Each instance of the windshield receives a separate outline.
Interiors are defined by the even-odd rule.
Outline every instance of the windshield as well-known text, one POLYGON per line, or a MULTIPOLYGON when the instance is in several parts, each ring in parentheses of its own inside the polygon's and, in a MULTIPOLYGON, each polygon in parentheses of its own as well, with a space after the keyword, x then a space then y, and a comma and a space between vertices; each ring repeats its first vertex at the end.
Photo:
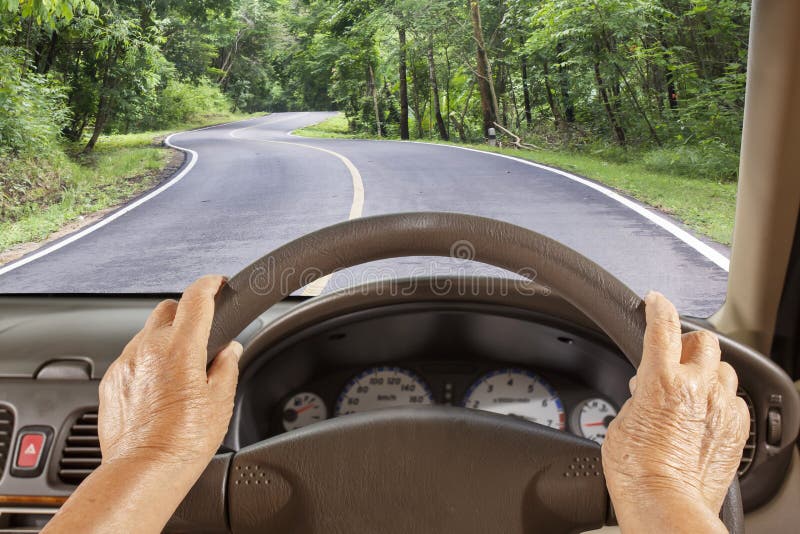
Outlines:
MULTIPOLYGON (((189 0, 174 2, 143 0, 0 0, 0 294, 175 294, 203 273, 233 274, 271 250, 312 231, 347 220, 381 214, 416 211, 462 212, 505 220, 552 237, 594 260, 641 294, 652 288, 666 293, 683 313, 708 317, 725 299, 734 214, 746 71, 749 3, 731 0, 189 0)), ((468 242, 454 244, 454 259, 402 258, 351 269, 312 283, 299 294, 313 295, 380 278, 450 274, 509 275, 469 261, 475 253, 468 242)))

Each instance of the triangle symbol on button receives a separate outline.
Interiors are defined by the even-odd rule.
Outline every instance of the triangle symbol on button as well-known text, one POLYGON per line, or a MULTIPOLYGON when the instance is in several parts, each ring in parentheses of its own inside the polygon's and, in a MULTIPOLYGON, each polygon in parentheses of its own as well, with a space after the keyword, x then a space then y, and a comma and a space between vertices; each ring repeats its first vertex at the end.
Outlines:
POLYGON ((32 442, 31 445, 30 443, 26 449, 25 449, 23 454, 28 455, 36 455, 37 453, 35 445, 32 442))

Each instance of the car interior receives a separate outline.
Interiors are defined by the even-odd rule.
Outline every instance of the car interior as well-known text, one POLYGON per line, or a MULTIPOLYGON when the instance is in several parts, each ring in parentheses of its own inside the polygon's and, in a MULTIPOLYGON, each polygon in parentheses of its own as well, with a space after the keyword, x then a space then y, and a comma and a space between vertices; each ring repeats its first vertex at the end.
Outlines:
MULTIPOLYGON (((233 418, 221 449, 167 526, 166 532, 618 532, 602 471, 600 449, 608 424, 630 395, 628 384, 641 357, 644 320, 642 299, 599 265, 546 236, 497 220, 452 213, 404 213, 357 219, 314 232, 265 255, 230 279, 218 295, 208 354, 210 359, 232 338, 245 346, 233 418), (452 256, 457 242, 470 242, 474 260, 518 274, 535 267, 534 280, 452 276, 376 281, 308 299, 295 293, 320 276, 376 260, 412 256, 452 256), (523 418, 513 411, 519 403, 497 403, 518 396, 534 411, 523 418)), ((740 394, 751 412, 751 429, 734 484, 722 512, 730 532, 795 532, 800 521, 800 394, 800 283, 800 175, 800 105, 796 89, 800 74, 800 7, 795 1, 753 1, 746 102, 736 219, 726 303, 710 319, 681 316, 684 332, 707 328, 719 335, 723 358, 737 370, 740 394)), ((0 533, 37 532, 102 460, 97 430, 98 387, 103 375, 160 300, 180 295, 1 295, 0 300, 0 533), (31 442, 41 447, 36 459, 22 462, 19 457, 31 442)))

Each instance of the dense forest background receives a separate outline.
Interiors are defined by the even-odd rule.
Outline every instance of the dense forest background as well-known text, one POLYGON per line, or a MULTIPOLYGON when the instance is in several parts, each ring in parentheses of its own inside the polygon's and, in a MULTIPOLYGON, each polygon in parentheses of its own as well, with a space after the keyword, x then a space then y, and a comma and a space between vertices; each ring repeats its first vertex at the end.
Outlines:
POLYGON ((735 179, 743 110, 750 2, 740 0, 64 0, 0 0, 0 163, 79 145, 81 152, 91 152, 101 135, 178 127, 192 117, 215 110, 267 111, 336 109, 344 113, 352 130, 382 136, 480 142, 496 123, 539 146, 601 151, 612 158, 634 153, 652 164, 719 179, 735 179))

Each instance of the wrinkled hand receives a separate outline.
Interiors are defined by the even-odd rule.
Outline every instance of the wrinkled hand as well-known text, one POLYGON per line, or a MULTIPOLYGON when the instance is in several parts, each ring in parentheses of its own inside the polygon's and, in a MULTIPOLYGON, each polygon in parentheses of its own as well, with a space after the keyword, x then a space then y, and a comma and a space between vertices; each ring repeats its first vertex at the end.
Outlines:
POLYGON ((220 352, 206 373, 206 350, 214 309, 214 297, 225 280, 220 276, 205 276, 189 286, 179 302, 168 300, 159 304, 151 314, 141 332, 136 335, 109 369, 100 384, 99 435, 104 464, 127 460, 193 466, 201 472, 213 456, 223 439, 231 417, 238 373, 238 359, 242 352, 242 346, 234 342, 220 352))
POLYGON ((609 490, 622 530, 658 532, 658 516, 670 516, 687 528, 669 528, 660 531, 691 531, 686 518, 703 514, 709 522, 716 521, 728 487, 736 472, 749 431, 749 413, 745 402, 736 396, 738 378, 730 364, 720 361, 719 341, 714 334, 702 331, 682 335, 678 314, 670 302, 659 293, 651 293, 645 298, 647 323, 641 364, 631 384, 632 395, 609 428, 602 450, 603 464, 609 490))

